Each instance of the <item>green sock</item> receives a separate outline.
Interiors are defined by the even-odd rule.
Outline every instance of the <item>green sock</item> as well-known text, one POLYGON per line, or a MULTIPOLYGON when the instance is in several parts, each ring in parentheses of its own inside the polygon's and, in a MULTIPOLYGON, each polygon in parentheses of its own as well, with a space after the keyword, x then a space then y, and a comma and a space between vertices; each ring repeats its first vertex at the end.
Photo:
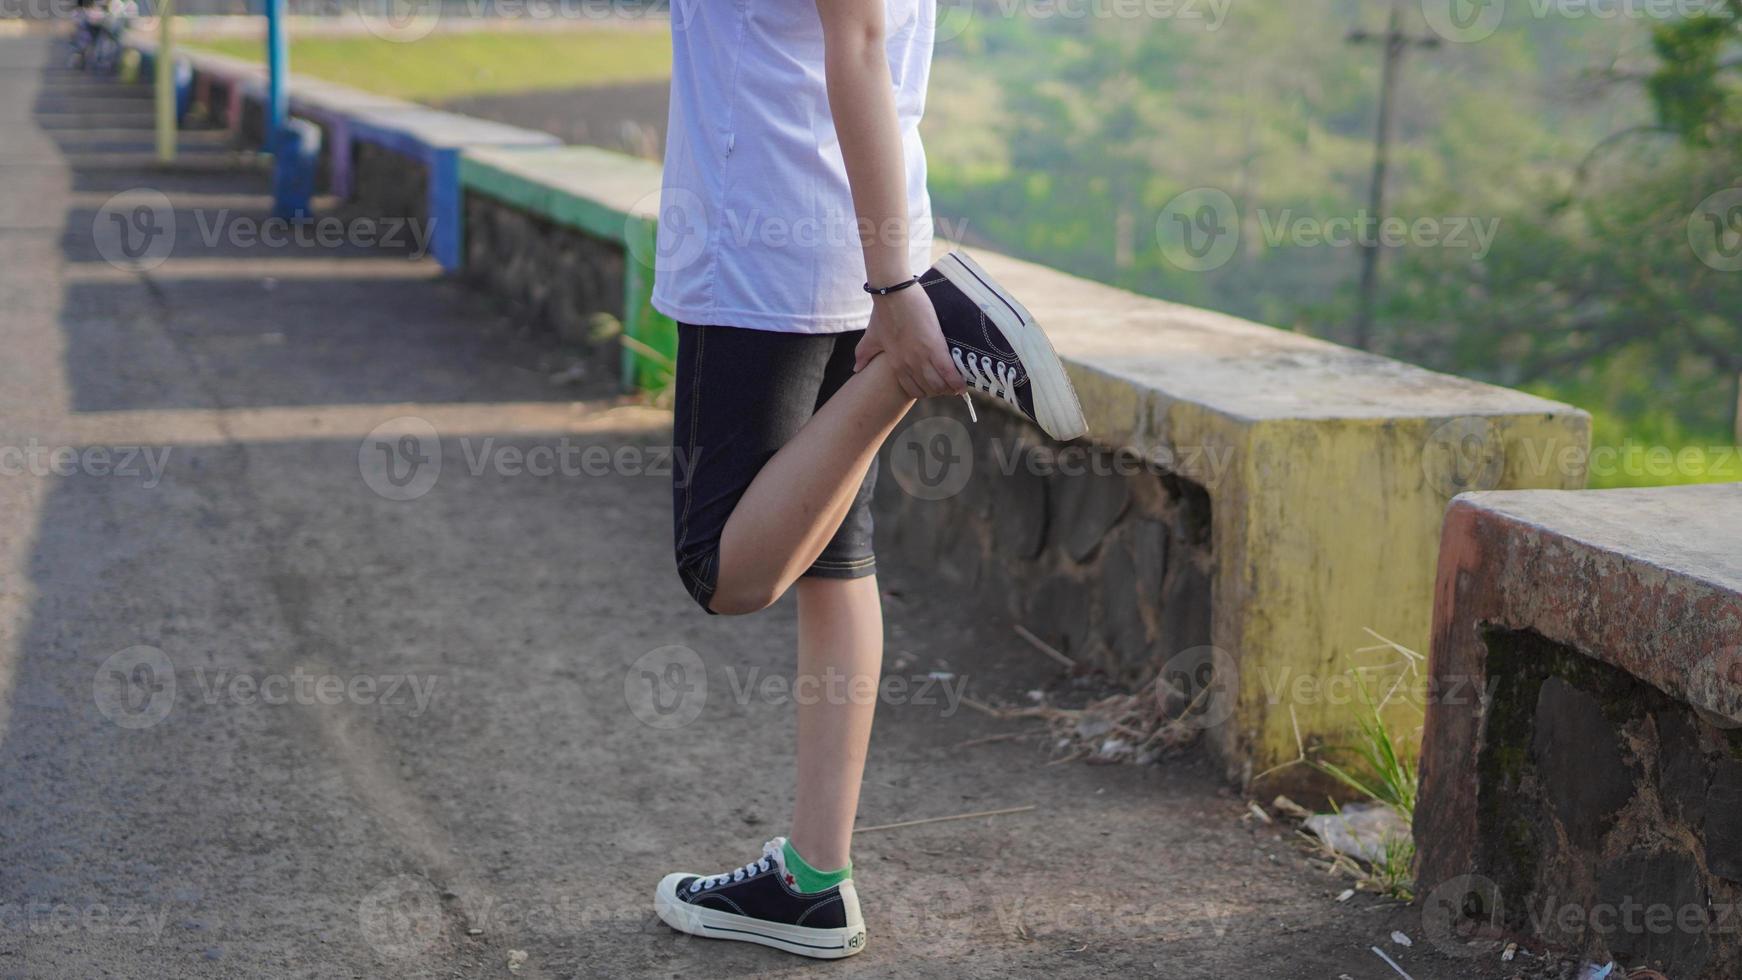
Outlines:
POLYGON ((785 866, 795 888, 802 893, 814 893, 824 891, 851 877, 852 867, 850 862, 843 868, 833 871, 822 871, 813 867, 802 858, 789 840, 785 840, 783 845, 785 866))

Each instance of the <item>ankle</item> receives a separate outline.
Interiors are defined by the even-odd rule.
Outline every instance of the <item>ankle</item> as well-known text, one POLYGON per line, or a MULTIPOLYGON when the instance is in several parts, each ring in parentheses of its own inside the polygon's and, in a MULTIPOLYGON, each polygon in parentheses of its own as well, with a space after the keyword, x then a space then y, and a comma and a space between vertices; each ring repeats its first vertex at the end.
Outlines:
POLYGON ((783 858, 792 885, 800 892, 811 893, 825 891, 852 877, 852 863, 843 857, 835 870, 823 870, 816 867, 804 858, 790 839, 783 842, 783 858))

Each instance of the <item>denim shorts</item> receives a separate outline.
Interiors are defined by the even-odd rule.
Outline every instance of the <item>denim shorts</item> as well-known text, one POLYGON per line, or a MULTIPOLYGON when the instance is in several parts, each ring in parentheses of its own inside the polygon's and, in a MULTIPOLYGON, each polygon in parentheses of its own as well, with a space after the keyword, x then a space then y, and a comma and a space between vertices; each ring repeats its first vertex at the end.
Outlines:
MULTIPOLYGON (((824 334, 803 334, 679 323, 673 442, 679 457, 673 469, 674 540, 679 575, 692 597, 707 611, 716 588, 720 545, 724 526, 744 492, 765 464, 853 374, 855 349, 864 331, 824 334)), ((843 522, 806 575, 812 577, 847 579, 875 574, 871 504, 878 467, 874 459, 843 522)))

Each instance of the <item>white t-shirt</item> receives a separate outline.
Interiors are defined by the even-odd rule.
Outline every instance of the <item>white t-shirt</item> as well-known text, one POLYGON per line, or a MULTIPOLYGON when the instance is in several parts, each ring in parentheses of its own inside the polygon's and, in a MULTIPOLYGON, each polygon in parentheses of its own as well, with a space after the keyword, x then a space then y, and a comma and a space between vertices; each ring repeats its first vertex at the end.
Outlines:
MULTIPOLYGON (((652 302, 657 311, 683 322, 801 333, 831 333, 865 328, 871 307, 849 185, 829 106, 824 71, 824 37, 814 0, 673 0, 671 11, 674 62, 652 302)), ((919 135, 933 45, 936 0, 885 0, 887 49, 904 147, 913 272, 922 272, 930 262, 932 223, 924 154, 919 135)))

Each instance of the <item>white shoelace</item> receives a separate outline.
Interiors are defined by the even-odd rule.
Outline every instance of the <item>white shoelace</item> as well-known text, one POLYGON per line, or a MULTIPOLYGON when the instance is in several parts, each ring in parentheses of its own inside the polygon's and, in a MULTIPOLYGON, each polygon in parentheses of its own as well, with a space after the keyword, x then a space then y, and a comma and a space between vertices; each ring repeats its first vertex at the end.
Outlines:
POLYGON ((775 866, 778 847, 773 840, 764 844, 763 856, 733 871, 717 875, 700 878, 690 886, 690 892, 696 893, 726 884, 739 882, 755 875, 768 872, 775 866))
MULTIPOLYGON (((960 373, 969 386, 1006 401, 1013 406, 1020 407, 1015 394, 1015 387, 1019 378, 1017 370, 1002 361, 996 361, 985 355, 976 356, 973 352, 964 352, 960 347, 951 347, 951 356, 960 373)), ((968 401, 970 416, 977 422, 971 400, 968 401)))

